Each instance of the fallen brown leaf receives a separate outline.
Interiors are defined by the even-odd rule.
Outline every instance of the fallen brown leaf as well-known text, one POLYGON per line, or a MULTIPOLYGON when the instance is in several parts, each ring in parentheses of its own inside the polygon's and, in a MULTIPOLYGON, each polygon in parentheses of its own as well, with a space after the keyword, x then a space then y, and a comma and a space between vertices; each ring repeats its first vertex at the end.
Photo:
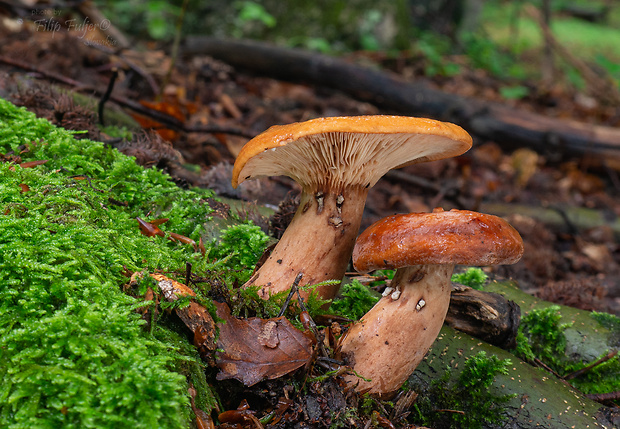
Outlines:
POLYGON ((185 296, 196 296, 195 292, 192 289, 185 285, 167 277, 161 274, 150 274, 151 277, 156 280, 166 299, 171 302, 185 296))
POLYGON ((139 227, 142 234, 148 237, 152 237, 156 235, 164 237, 165 233, 157 226, 138 217, 136 217, 137 222, 139 227))
POLYGON ((42 165, 48 162, 50 160, 36 160, 34 161, 24 162, 20 164, 20 167, 25 168, 32 168, 37 166, 42 165))
POLYGON ((230 310, 226 304, 215 303, 217 307, 217 316, 226 322, 218 324, 220 332, 217 344, 217 348, 224 351, 216 353, 216 364, 221 369, 217 376, 218 380, 234 378, 240 381, 247 386, 251 386, 262 380, 278 378, 295 370, 306 364, 311 359, 312 353, 311 347, 312 342, 306 335, 297 329, 284 317, 269 319, 252 318, 246 319, 237 319, 231 315, 230 310))
MULTIPOLYGON (((204 361, 213 366, 213 353, 216 348, 216 343, 215 339, 217 334, 216 325, 213 319, 206 308, 195 301, 191 301, 188 306, 181 308, 176 308, 175 312, 184 323, 194 334, 194 343, 204 361)), ((158 283, 159 287, 162 291, 166 300, 172 302, 187 296, 195 297, 196 295, 192 289, 185 285, 160 274, 150 274, 158 283)))

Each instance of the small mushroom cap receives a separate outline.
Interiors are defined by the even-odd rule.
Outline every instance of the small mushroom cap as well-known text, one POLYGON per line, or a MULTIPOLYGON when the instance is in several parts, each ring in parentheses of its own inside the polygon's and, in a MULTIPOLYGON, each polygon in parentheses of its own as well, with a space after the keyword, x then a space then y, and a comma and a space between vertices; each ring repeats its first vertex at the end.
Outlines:
POLYGON ((460 155, 472 146, 471 136, 459 126, 430 119, 396 116, 375 115, 369 116, 319 118, 303 122, 274 126, 247 142, 237 157, 233 170, 232 184, 235 188, 243 181, 260 177, 284 175, 291 177, 303 186, 311 188, 339 188, 350 185, 373 186, 379 178, 391 169, 416 163, 441 159, 460 155))
POLYGON ((452 210, 444 212, 400 214, 387 217, 376 222, 369 227, 358 237, 353 253, 353 265, 358 272, 366 272, 378 269, 394 269, 414 265, 445 264, 457 264, 481 266, 500 264, 512 264, 517 262, 523 254, 523 243, 519 234, 508 222, 496 216, 464 210, 452 210))

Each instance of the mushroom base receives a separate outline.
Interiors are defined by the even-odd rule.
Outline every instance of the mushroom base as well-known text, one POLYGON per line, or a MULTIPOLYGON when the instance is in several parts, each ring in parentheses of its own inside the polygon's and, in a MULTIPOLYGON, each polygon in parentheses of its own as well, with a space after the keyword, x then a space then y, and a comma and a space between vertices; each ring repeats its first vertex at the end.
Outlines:
POLYGON ((402 385, 422 360, 437 336, 442 326, 450 303, 451 279, 454 265, 417 265, 398 269, 392 281, 392 287, 401 290, 400 296, 395 299, 390 295, 384 297, 358 322, 354 324, 340 341, 341 356, 345 359, 357 374, 372 381, 367 381, 353 374, 346 375, 345 379, 348 385, 361 392, 368 392, 382 396, 388 396, 402 385))
MULTIPOLYGON (((301 285, 311 285, 327 280, 341 280, 349 263, 361 222, 364 205, 368 190, 360 187, 346 189, 340 193, 317 192, 312 194, 303 190, 299 208, 290 224, 267 260, 243 287, 254 285, 262 285, 261 296, 266 299, 270 295, 289 290, 298 274, 303 273, 301 285)), ((336 294, 340 286, 327 285, 317 288, 317 295, 324 299, 332 299, 336 294)), ((306 299, 310 292, 303 291, 301 296, 306 299)))

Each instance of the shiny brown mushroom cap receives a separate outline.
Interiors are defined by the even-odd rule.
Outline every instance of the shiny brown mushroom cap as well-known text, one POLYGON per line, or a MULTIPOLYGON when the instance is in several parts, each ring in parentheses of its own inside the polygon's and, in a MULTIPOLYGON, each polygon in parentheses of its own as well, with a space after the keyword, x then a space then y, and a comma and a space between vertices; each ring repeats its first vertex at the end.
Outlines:
POLYGON ((366 272, 378 269, 396 269, 404 266, 438 264, 457 264, 481 266, 500 264, 512 264, 517 262, 523 254, 523 243, 519 234, 508 222, 496 216, 464 210, 452 210, 444 212, 400 214, 387 217, 376 222, 366 229, 357 239, 353 254, 353 265, 358 272, 366 272))
POLYGON ((368 116, 319 118, 303 122, 274 126, 249 141, 241 150, 234 165, 232 183, 234 187, 246 180, 260 177, 286 175, 313 191, 322 190, 341 189, 345 186, 358 185, 364 187, 373 186, 388 170, 416 163, 447 158, 459 155, 468 150, 472 144, 471 136, 459 126, 430 119, 395 116, 374 115, 368 116))

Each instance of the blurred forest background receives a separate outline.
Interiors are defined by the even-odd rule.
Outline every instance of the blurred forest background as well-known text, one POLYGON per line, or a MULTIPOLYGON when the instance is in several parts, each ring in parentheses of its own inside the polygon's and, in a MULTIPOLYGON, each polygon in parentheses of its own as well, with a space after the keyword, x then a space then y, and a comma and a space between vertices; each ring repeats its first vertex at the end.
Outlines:
POLYGON ((519 99, 544 95, 560 90, 583 93, 578 102, 585 104, 597 104, 596 100, 584 98, 588 86, 597 86, 593 80, 612 80, 617 92, 620 82, 620 5, 612 0, 591 1, 583 0, 549 0, 534 2, 520 1, 445 0, 435 1, 413 0, 378 1, 372 0, 323 0, 308 2, 300 0, 226 1, 201 2, 196 0, 160 1, 108 1, 98 0, 97 4, 113 22, 127 34, 141 40, 172 41, 177 31, 177 18, 184 13, 182 34, 206 34, 223 38, 228 37, 258 39, 290 47, 299 47, 331 54, 344 54, 358 51, 373 52, 385 59, 412 58, 423 60, 423 74, 437 78, 454 76, 468 69, 478 69, 502 80, 499 90, 504 99, 519 99))

